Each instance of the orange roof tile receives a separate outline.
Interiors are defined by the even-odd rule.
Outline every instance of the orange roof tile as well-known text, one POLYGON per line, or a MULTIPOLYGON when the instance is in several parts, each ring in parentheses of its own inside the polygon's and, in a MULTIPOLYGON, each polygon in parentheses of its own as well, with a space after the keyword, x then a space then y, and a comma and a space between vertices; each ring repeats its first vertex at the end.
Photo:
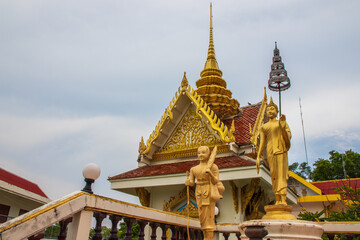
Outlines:
POLYGON ((233 119, 235 126, 235 130, 234 134, 236 141, 239 145, 249 144, 250 143, 250 139, 249 124, 250 123, 252 127, 254 126, 259 110, 261 103, 251 105, 240 108, 240 113, 235 117, 231 119, 224 120, 224 123, 230 128, 233 119))
POLYGON ((317 182, 312 182, 312 184, 320 189, 325 194, 336 194, 338 193, 335 188, 340 187, 344 185, 347 185, 355 189, 360 187, 360 179, 356 178, 358 179, 348 179, 332 180, 317 182))
MULTIPOLYGON (((129 178, 164 175, 170 174, 183 173, 190 170, 190 168, 198 164, 199 163, 198 159, 193 161, 188 161, 172 163, 167 164, 163 164, 148 166, 141 167, 112 177, 109 177, 108 180, 124 179, 129 178)), ((250 161, 244 159, 238 156, 230 156, 224 157, 216 158, 215 163, 220 169, 225 168, 235 167, 250 166, 254 165, 254 163, 250 161)))

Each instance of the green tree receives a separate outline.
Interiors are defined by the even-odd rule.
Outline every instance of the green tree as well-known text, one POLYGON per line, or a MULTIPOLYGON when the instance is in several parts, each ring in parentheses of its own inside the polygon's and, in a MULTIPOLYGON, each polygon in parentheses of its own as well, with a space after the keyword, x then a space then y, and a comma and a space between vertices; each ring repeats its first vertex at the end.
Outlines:
POLYGON ((323 159, 319 158, 313 165, 313 170, 311 174, 310 173, 310 178, 314 181, 323 181, 328 180, 343 179, 347 177, 354 178, 360 178, 360 171, 358 170, 360 167, 360 154, 355 152, 350 149, 344 153, 340 153, 333 150, 329 152, 330 156, 329 159, 323 159))
MULTIPOLYGON (((110 235, 110 233, 111 229, 105 226, 102 226, 101 234, 102 234, 103 239, 107 239, 110 235)), ((91 228, 90 231, 89 236, 89 240, 93 238, 92 237, 95 233, 95 232, 94 228, 91 228)))
POLYGON ((302 162, 300 165, 298 162, 292 163, 294 164, 289 165, 289 170, 295 173, 301 177, 305 179, 309 179, 310 178, 312 173, 311 168, 306 162, 302 162))
POLYGON ((323 222, 324 220, 325 219, 320 217, 325 213, 326 209, 323 210, 319 212, 317 210, 315 213, 309 212, 304 208, 302 206, 302 210, 298 215, 298 219, 301 220, 311 221, 318 222, 323 222))
POLYGON ((55 224, 47 228, 46 229, 44 235, 45 238, 53 239, 57 239, 58 234, 59 236, 60 228, 60 224, 58 223, 55 224))
MULTIPOLYGON (((118 229, 117 235, 119 239, 124 239, 127 227, 126 229, 126 224, 125 222, 121 222, 118 229)), ((132 226, 132 239, 134 239, 134 240, 138 238, 139 234, 140 227, 139 227, 138 223, 135 222, 132 226)), ((103 226, 102 225, 102 230, 101 232, 103 239, 107 239, 110 235, 110 233, 111 229, 107 227, 103 226)), ((90 240, 94 234, 95 232, 94 228, 92 228, 90 229, 89 240, 90 240)))

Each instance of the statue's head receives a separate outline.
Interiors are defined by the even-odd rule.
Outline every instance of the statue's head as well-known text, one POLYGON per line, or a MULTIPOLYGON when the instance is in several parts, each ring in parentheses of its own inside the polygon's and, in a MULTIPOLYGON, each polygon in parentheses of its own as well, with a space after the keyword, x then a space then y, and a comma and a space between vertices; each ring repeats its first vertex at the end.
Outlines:
POLYGON ((278 113, 278 106, 275 104, 274 103, 272 98, 271 96, 270 101, 266 108, 266 113, 269 118, 276 118, 276 117, 278 113))
POLYGON ((200 146, 198 149, 198 158, 200 161, 203 160, 208 160, 210 156, 210 151, 209 147, 205 146, 200 146))

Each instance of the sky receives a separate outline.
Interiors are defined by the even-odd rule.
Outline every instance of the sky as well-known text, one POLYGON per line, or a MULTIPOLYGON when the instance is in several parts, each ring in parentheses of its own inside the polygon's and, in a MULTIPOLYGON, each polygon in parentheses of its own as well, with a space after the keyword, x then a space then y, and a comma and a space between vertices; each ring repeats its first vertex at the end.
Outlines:
MULTIPOLYGON (((206 59, 209 39, 209 0, 199 0, 148 1, 142 0, 106 0, 102 1, 86 0, 35 0, 29 1, 1 0, 0 8, 0 167, 26 178, 38 184, 52 200, 81 189, 84 185, 82 170, 87 163, 96 163, 101 169, 100 178, 94 183, 93 190, 97 194, 135 203, 139 201, 134 197, 111 190, 107 178, 137 167, 138 144, 142 135, 146 141, 180 85, 184 71, 191 86, 195 88, 206 59)), ((267 87, 275 40, 291 81, 291 88, 282 93, 282 112, 286 116, 293 135, 289 158, 289 163, 306 161, 299 105, 300 97, 309 161, 310 165, 319 158, 328 158, 331 150, 343 152, 350 149, 360 152, 359 98, 360 82, 360 18, 358 13, 360 2, 355 0, 342 1, 330 0, 261 0, 255 1, 233 0, 214 1, 213 6, 214 43, 217 61, 230 90, 242 106, 262 101, 263 87, 267 87)), ((267 89, 267 94, 278 101, 278 94, 267 89)))

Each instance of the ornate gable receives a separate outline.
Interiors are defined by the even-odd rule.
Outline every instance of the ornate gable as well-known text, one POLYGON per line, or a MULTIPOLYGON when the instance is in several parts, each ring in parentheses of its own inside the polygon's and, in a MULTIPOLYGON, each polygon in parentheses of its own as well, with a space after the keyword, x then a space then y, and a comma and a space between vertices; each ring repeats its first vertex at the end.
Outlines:
POLYGON ((181 85, 181 86, 166 109, 155 129, 150 135, 146 143, 142 140, 139 146, 139 154, 148 159, 160 160, 165 159, 170 159, 176 157, 181 157, 196 156, 196 150, 198 146, 205 145, 220 145, 219 151, 225 151, 226 143, 234 142, 235 138, 233 134, 235 129, 233 122, 230 129, 225 125, 196 92, 196 91, 189 86, 185 73, 181 85))
POLYGON ((175 157, 181 157, 189 155, 193 155, 197 148, 203 145, 211 147, 217 145, 223 145, 223 142, 206 123, 203 118, 198 115, 194 106, 190 105, 187 111, 184 115, 182 120, 163 147, 154 154, 154 159, 161 159, 175 157))

